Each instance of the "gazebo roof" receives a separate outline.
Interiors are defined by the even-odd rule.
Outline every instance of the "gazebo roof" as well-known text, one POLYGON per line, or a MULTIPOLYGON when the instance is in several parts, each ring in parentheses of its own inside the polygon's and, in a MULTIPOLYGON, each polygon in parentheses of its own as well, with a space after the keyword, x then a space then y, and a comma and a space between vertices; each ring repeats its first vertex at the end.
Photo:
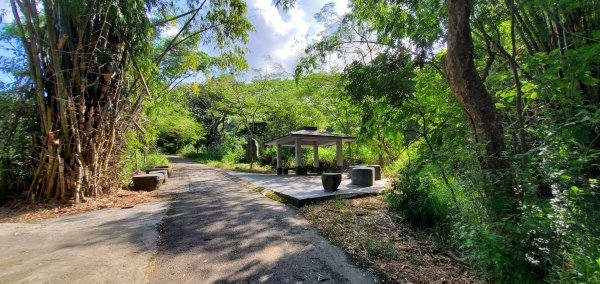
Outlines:
POLYGON ((280 144, 283 146, 295 146, 296 139, 298 139, 300 145, 310 145, 325 146, 332 145, 336 144, 336 141, 340 140, 343 142, 348 142, 357 140, 355 137, 345 135, 331 132, 326 132, 318 131, 316 127, 304 127, 296 131, 291 133, 274 139, 265 143, 265 145, 269 145, 274 146, 280 144))

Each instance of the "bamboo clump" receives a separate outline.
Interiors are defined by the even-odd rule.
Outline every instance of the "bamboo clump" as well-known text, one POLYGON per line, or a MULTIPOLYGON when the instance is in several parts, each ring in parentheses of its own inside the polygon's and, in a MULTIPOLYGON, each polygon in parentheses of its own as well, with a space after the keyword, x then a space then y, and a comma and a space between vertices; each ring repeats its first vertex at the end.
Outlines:
POLYGON ((36 96, 35 103, 39 129, 32 142, 35 148, 33 153, 34 177, 26 196, 31 201, 45 199, 72 200, 77 203, 88 197, 98 196, 116 185, 119 166, 120 146, 125 142, 123 135, 139 117, 142 97, 149 93, 146 86, 143 92, 137 92, 136 84, 142 75, 140 68, 136 66, 131 75, 128 68, 132 58, 136 54, 131 46, 145 39, 134 31, 145 25, 144 9, 128 10, 128 6, 104 1, 91 0, 83 5, 69 6, 67 1, 43 0, 43 17, 33 0, 11 0, 11 6, 27 56, 30 75, 36 96))

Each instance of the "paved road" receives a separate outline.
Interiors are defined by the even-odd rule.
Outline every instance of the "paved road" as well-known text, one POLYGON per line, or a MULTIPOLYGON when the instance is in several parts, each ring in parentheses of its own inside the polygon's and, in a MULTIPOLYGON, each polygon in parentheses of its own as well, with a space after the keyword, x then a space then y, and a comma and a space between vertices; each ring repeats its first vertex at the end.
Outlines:
POLYGON ((130 209, 112 208, 47 220, 35 223, 0 223, 0 283, 146 283, 150 261, 153 257, 157 238, 157 227, 164 215, 168 206, 166 202, 139 204, 130 209))
POLYGON ((370 283, 375 282, 373 275, 352 265, 343 252, 318 234, 312 226, 291 207, 275 202, 249 190, 222 171, 180 158, 172 158, 178 169, 172 181, 180 183, 176 191, 178 198, 172 202, 160 229, 159 246, 149 278, 151 283, 370 283))
POLYGON ((35 223, 0 223, 0 283, 235 283, 373 283, 373 276, 349 263, 344 253, 322 237, 291 207, 275 202, 249 190, 222 171, 175 157, 175 175, 161 191, 178 195, 175 201, 140 204, 128 209, 112 208, 47 220, 35 223))

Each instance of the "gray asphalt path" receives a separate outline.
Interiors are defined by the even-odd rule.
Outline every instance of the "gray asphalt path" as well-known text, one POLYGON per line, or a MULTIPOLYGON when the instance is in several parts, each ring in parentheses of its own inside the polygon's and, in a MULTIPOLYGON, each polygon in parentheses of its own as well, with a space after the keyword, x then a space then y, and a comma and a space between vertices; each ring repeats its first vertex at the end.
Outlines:
POLYGON ((177 170, 172 181, 179 183, 174 192, 179 196, 170 206, 160 228, 159 237, 159 245, 149 277, 150 283, 372 283, 376 281, 373 275, 353 265, 342 250, 332 245, 325 239, 293 208, 268 199, 236 182, 226 172, 179 158, 172 158, 172 162, 177 163, 177 170))
POLYGON ((157 228, 167 209, 167 202, 154 202, 137 205, 130 209, 112 208, 47 220, 35 223, 0 223, 0 283, 148 283, 147 273, 156 247, 157 235, 157 228))

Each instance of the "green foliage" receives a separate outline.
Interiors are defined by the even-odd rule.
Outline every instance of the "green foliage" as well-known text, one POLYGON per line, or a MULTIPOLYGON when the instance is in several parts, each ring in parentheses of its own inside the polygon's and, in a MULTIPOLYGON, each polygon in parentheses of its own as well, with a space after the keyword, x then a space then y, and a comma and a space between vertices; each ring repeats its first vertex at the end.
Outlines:
MULTIPOLYGON (((475 264, 486 277, 492 282, 498 283, 525 282, 531 282, 536 277, 536 273, 526 260, 525 255, 518 243, 514 243, 519 239, 511 237, 505 232, 496 231, 498 227, 504 226, 504 224, 495 224, 486 222, 486 223, 475 225, 466 225, 458 226, 456 239, 461 241, 460 248, 468 252, 467 259, 475 264)), ((515 228, 511 228, 512 233, 515 228)))
POLYGON ((443 236, 449 232, 449 219, 452 211, 449 199, 445 199, 435 189, 430 177, 422 179, 419 175, 420 171, 418 166, 411 164, 405 168, 399 173, 392 189, 386 192, 386 196, 390 206, 390 210, 401 214, 408 223, 414 226, 425 229, 432 229, 435 234, 443 236))
POLYGON ((24 97, 19 98, 11 94, 12 90, 9 86, 7 91, 0 91, 0 196, 18 193, 26 188, 31 177, 31 167, 28 154, 32 137, 29 133, 35 128, 36 122, 27 115, 31 115, 32 105, 28 99, 24 97))
POLYGON ((120 184, 125 185, 129 184, 131 175, 135 174, 144 169, 160 166, 170 165, 168 159, 155 148, 146 148, 143 139, 141 139, 139 134, 133 131, 130 131, 124 135, 126 140, 125 147, 121 150, 124 150, 120 157, 121 165, 121 170, 118 176, 120 184))
POLYGON ((194 160, 202 162, 213 161, 222 161, 229 164, 235 164, 241 162, 244 158, 246 141, 243 137, 235 136, 228 132, 223 142, 217 146, 211 147, 204 147, 196 149, 190 146, 185 147, 179 152, 184 156, 194 160))
POLYGON ((414 83, 415 71, 409 56, 402 53, 381 53, 366 65, 355 61, 354 63, 347 67, 344 73, 343 80, 347 80, 346 90, 352 101, 363 106, 363 112, 370 110, 374 103, 380 102, 398 107, 402 106, 403 102, 412 95, 414 88, 414 83))
POLYGON ((153 168, 159 166, 165 166, 169 165, 169 162, 167 158, 163 155, 159 153, 152 153, 147 155, 143 164, 142 168, 146 169, 147 168, 153 168))
POLYGON ((345 91, 342 102, 359 111, 361 131, 355 152, 362 151, 364 157, 382 157, 389 161, 386 171, 398 174, 394 190, 387 193, 391 209, 401 213, 409 223, 441 233, 444 242, 461 248, 468 259, 492 282, 598 282, 599 205, 596 179, 600 172, 600 128, 598 90, 600 84, 599 59, 600 20, 597 1, 499 1, 470 1, 475 64, 502 118, 507 149, 503 155, 513 167, 502 175, 511 177, 511 185, 505 184, 502 193, 520 204, 515 217, 498 220, 491 209, 503 202, 484 193, 496 179, 481 170, 482 153, 486 150, 467 131, 473 122, 471 114, 463 115, 451 95, 442 69, 445 51, 433 55, 434 46, 445 38, 446 12, 441 1, 370 1, 354 0, 348 14, 339 16, 335 26, 329 22, 336 18, 330 4, 319 13, 318 18, 336 28, 308 47, 296 70, 296 79, 307 71, 316 70, 331 55, 345 56, 352 44, 353 63, 343 73, 345 91))
POLYGON ((154 116, 151 121, 153 129, 157 134, 157 146, 164 150, 167 153, 174 154, 180 151, 183 147, 199 140, 204 131, 203 127, 192 118, 190 114, 180 109, 173 109, 164 111, 162 111, 154 116))
POLYGON ((0 33, 0 48, 2 52, 0 56, 0 73, 9 80, 0 80, 0 197, 8 195, 16 195, 28 188, 32 177, 32 167, 29 152, 31 150, 32 132, 39 128, 38 123, 34 117, 34 106, 33 102, 34 94, 28 90, 29 80, 27 76, 28 72, 27 62, 23 60, 24 56, 24 50, 18 39, 18 33, 16 24, 4 24, 0 33))

